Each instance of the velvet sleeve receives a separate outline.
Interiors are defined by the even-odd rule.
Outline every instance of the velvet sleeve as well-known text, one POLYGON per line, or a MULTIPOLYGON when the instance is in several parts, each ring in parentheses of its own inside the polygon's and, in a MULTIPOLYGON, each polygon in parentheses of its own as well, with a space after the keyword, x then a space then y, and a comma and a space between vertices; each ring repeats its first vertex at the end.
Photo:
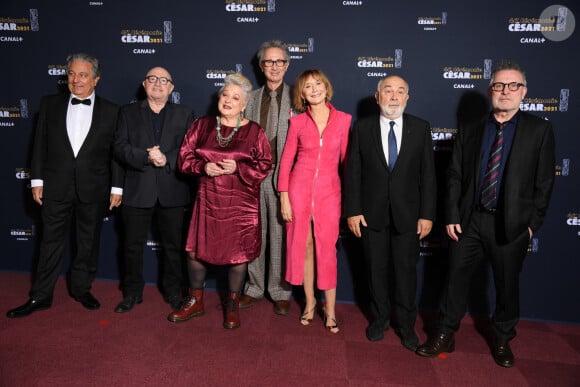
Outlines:
POLYGON ((251 148, 251 159, 247 160, 243 160, 237 163, 238 173, 242 182, 249 186, 259 186, 262 181, 268 176, 272 166, 272 155, 270 145, 263 129, 257 125, 254 128, 257 134, 255 144, 249 148, 251 148))

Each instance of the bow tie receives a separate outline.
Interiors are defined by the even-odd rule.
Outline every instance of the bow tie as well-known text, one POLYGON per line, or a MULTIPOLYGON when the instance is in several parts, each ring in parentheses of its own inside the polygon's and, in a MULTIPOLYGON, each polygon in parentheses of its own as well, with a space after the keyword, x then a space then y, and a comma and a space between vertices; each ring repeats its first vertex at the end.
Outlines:
POLYGON ((73 105, 84 104, 88 106, 92 105, 91 104, 91 100, 89 99, 83 99, 83 100, 76 98, 73 97, 71 100, 71 102, 73 105))

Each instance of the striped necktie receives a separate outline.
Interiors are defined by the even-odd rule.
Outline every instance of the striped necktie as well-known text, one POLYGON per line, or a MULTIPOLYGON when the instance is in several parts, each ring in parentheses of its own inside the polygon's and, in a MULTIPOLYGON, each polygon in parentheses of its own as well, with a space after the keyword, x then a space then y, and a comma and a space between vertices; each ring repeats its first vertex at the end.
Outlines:
POLYGON ((501 122, 498 126, 493 144, 492 145, 489 158, 487 164, 482 186, 481 195, 481 203, 482 207, 488 210, 494 210, 497 206, 498 193, 497 186, 498 188, 499 169, 501 162, 503 150, 503 129, 505 124, 501 122))

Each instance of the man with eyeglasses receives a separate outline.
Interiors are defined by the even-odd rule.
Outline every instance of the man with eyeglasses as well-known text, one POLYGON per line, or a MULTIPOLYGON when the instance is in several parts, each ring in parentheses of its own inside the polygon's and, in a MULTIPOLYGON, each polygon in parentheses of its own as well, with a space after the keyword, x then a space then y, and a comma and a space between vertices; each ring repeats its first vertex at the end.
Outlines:
POLYGON ((90 292, 97 268, 102 221, 108 206, 109 211, 121 204, 122 168, 114 161, 111 151, 118 109, 117 105, 96 95, 95 89, 100 79, 99 59, 83 53, 76 53, 67 57, 67 73, 69 93, 44 97, 41 102, 40 111, 35 131, 30 173, 33 200, 41 206, 42 233, 37 264, 28 302, 8 312, 7 317, 18 318, 27 316, 34 312, 52 307, 54 289, 60 272, 67 243, 67 235, 73 226, 75 237, 69 280, 70 294, 88 310, 100 309, 100 303, 90 292))
POLYGON ((193 121, 193 112, 187 107, 169 102, 169 98, 174 88, 172 77, 166 69, 161 67, 154 67, 148 71, 142 83, 146 96, 145 100, 122 106, 119 112, 114 145, 114 154, 125 167, 125 179, 123 187, 123 204, 121 208, 124 234, 122 251, 124 268, 122 286, 124 297, 114 310, 118 313, 128 312, 137 304, 142 302, 145 281, 143 275, 143 250, 153 219, 160 239, 161 277, 161 288, 165 300, 173 310, 179 309, 183 300, 184 230, 184 221, 186 210, 191 198, 190 188, 186 179, 177 172, 176 167, 178 153, 186 132, 193 121))
POLYGON ((248 279, 246 283, 244 294, 240 297, 239 308, 249 308, 264 297, 266 288, 266 271, 268 280, 267 290, 274 303, 274 313, 281 315, 288 315, 290 306, 291 287, 284 279, 283 270, 285 266, 283 257, 284 225, 280 212, 280 203, 276 188, 280 158, 285 144, 290 117, 292 113, 291 96, 291 89, 284 81, 284 77, 289 67, 290 57, 287 45, 277 39, 262 44, 257 54, 258 64, 266 79, 264 86, 252 92, 246 109, 245 116, 250 119, 257 122, 263 127, 270 142, 272 153, 273 166, 267 178, 261 184, 261 201, 262 246, 260 256, 248 265, 248 279), (269 259, 266 259, 266 249, 269 245, 269 259))
POLYGON ((512 367, 515 360, 509 344, 516 334, 516 326, 519 320, 519 276, 530 240, 544 221, 553 186, 555 161, 555 141, 551 122, 518 109, 527 92, 525 74, 515 62, 504 61, 494 70, 488 91, 493 111, 482 122, 460 125, 447 174, 447 190, 445 198, 446 232, 451 239, 448 274, 440 305, 438 332, 417 349, 417 354, 432 358, 443 352, 453 352, 455 345, 454 335, 467 308, 467 298, 473 273, 485 257, 490 260, 496 292, 496 306, 492 321, 494 337, 490 345, 494 361, 501 367, 512 367))

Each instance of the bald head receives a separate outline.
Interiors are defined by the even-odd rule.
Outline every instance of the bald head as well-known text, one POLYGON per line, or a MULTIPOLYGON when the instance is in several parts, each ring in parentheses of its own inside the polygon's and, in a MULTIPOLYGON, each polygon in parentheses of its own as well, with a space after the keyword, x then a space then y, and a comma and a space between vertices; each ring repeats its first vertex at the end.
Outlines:
POLYGON ((148 71, 142 84, 143 86, 149 102, 154 104, 163 106, 167 102, 170 95, 174 88, 172 76, 164 67, 153 67, 148 71))

